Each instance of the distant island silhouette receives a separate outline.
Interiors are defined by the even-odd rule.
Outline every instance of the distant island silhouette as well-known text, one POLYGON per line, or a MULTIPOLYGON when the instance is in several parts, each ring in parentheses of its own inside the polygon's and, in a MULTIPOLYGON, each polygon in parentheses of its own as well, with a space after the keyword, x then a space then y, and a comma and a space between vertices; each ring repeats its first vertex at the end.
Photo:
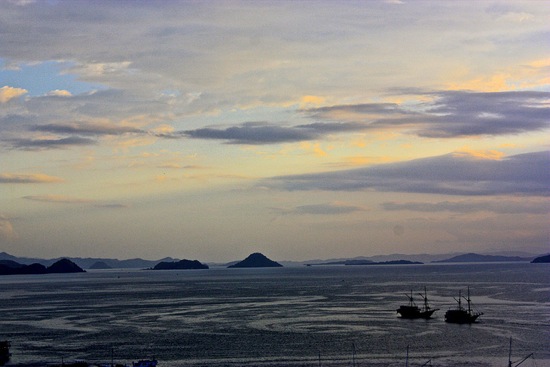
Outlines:
POLYGON ((486 255, 482 255, 474 253, 469 253, 460 255, 447 259, 432 262, 439 263, 445 263, 468 262, 503 262, 526 261, 530 261, 530 258, 525 258, 517 256, 504 256, 486 255))
POLYGON ((275 267, 282 267, 283 265, 271 260, 264 255, 260 253, 253 253, 243 260, 235 264, 228 266, 228 268, 254 268, 275 267))
POLYGON ((103 261, 97 261, 88 268, 90 269, 99 270, 108 269, 112 269, 112 267, 107 264, 103 261))
POLYGON ((422 262, 405 260, 401 260, 379 261, 377 262, 369 260, 344 260, 342 261, 338 261, 322 263, 309 263, 305 265, 309 266, 330 265, 346 265, 350 266, 361 265, 409 265, 419 264, 423 264, 422 262))
POLYGON ((181 270, 202 269, 209 269, 208 265, 202 263, 197 260, 191 260, 183 259, 183 260, 171 262, 161 262, 153 267, 152 270, 181 270))
MULTIPOLYGON (((283 261, 270 263, 266 257, 258 253, 258 258, 252 254, 249 259, 227 263, 207 263, 208 267, 264 267, 279 266, 290 267, 320 265, 401 265, 442 262, 447 263, 466 263, 509 262, 529 262, 538 257, 544 257, 539 262, 544 262, 545 253, 537 255, 519 251, 504 251, 499 253, 486 253, 482 254, 472 253, 422 254, 401 254, 379 255, 367 257, 362 256, 351 258, 315 259, 300 261, 283 261)), ((134 258, 122 260, 109 258, 93 258, 63 257, 47 259, 14 256, 0 250, 0 264, 5 264, 0 271, 5 274, 21 271, 38 274, 47 273, 44 269, 63 259, 68 259, 82 268, 99 270, 106 269, 151 269, 160 263, 177 263, 181 259, 169 257, 156 260, 146 260, 139 258, 134 258), (29 266, 26 270, 13 270, 24 266, 29 266), (13 269, 6 269, 6 266, 13 269)), ((186 266, 174 265, 173 269, 184 269, 186 266)))
POLYGON ((538 257, 532 260, 531 263, 550 263, 550 254, 548 255, 546 255, 538 257))
POLYGON ((39 263, 35 263, 28 265, 21 264, 11 260, 0 260, 0 275, 8 275, 31 274, 40 274, 63 273, 73 273, 86 272, 72 261, 64 258, 47 267, 39 263))

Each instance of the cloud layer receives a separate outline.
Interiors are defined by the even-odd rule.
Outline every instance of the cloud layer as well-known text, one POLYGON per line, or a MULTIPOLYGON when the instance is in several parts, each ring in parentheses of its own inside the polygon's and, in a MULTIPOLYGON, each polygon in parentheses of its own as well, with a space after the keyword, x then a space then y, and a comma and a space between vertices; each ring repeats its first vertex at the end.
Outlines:
POLYGON ((451 195, 519 195, 550 196, 550 157, 547 151, 511 156, 501 160, 480 159, 464 154, 453 154, 398 163, 386 164, 365 168, 333 172, 275 177, 264 182, 268 187, 290 190, 360 191, 365 190, 451 195))

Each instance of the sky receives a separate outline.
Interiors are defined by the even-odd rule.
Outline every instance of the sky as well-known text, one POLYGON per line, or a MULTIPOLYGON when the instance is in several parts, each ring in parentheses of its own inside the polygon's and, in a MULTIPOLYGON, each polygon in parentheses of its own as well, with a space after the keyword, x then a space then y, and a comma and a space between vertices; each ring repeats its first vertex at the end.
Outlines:
POLYGON ((258 251, 275 260, 306 260, 394 254, 517 251, 546 254, 550 249, 550 5, 547 1, 380 1, 153 1, 7 0, 0 3, 0 250, 18 256, 53 258, 62 256, 159 259, 167 256, 211 262, 232 261, 258 251))

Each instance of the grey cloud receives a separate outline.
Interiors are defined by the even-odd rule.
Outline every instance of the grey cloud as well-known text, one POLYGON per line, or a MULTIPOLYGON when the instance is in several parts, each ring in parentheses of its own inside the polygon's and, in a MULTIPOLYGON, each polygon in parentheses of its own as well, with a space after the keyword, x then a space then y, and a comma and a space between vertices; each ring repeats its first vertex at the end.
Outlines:
POLYGON ((440 212, 451 212, 464 214, 484 211, 502 214, 546 214, 550 213, 550 206, 548 202, 542 201, 517 201, 506 200, 502 201, 460 201, 456 202, 446 201, 434 203, 422 202, 407 202, 403 203, 387 202, 381 205, 384 210, 391 211, 404 211, 427 212, 433 213, 440 212))
POLYGON ((120 135, 128 133, 144 133, 144 131, 136 128, 123 126, 103 125, 77 124, 48 124, 44 125, 37 125, 32 128, 33 131, 50 132, 50 133, 67 134, 94 135, 98 136, 103 135, 120 135))
POLYGON ((24 174, 0 173, 0 183, 13 183, 17 184, 36 183, 49 183, 62 182, 63 179, 54 176, 50 176, 43 174, 24 174))
POLYGON ((315 123, 295 126, 298 129, 305 129, 310 131, 315 134, 322 135, 320 134, 339 133, 347 132, 362 131, 368 129, 369 125, 364 123, 354 122, 342 122, 326 123, 319 122, 315 123))
POLYGON ((367 104, 332 106, 305 110, 306 114, 315 119, 325 119, 330 121, 338 117, 343 120, 354 120, 350 124, 354 123, 357 130, 365 129, 385 129, 399 127, 407 127, 411 133, 422 137, 439 138, 447 138, 471 136, 517 134, 550 128, 550 109, 546 101, 550 98, 550 93, 533 91, 501 92, 494 92, 482 93, 463 91, 424 91, 416 90, 398 90, 404 94, 414 94, 420 96, 434 98, 434 102, 416 107, 418 111, 394 104, 367 104))
POLYGON ((3 143, 8 145, 11 149, 30 150, 35 150, 58 149, 64 148, 72 146, 78 146, 91 145, 96 144, 96 141, 92 139, 75 136, 57 139, 14 139, 4 140, 3 143))
POLYGON ((308 205, 298 206, 290 210, 281 210, 285 214, 312 215, 335 215, 346 214, 364 210, 363 208, 356 206, 351 205, 335 204, 314 204, 308 205))
POLYGON ((270 144, 292 142, 312 140, 321 138, 329 134, 359 131, 362 131, 368 128, 366 124, 354 122, 313 123, 294 126, 282 126, 269 123, 259 123, 253 122, 222 129, 210 128, 204 128, 184 131, 174 134, 164 134, 156 136, 168 138, 178 138, 183 136, 198 139, 207 139, 224 140, 232 144, 249 144, 253 145, 270 144))
POLYGON ((434 102, 422 106, 416 111, 408 110, 395 104, 366 104, 333 106, 302 110, 311 117, 322 121, 294 126, 281 126, 269 123, 246 123, 236 126, 221 128, 204 128, 184 131, 180 133, 160 136, 167 138, 178 138, 184 136, 191 138, 223 140, 233 144, 269 144, 310 140, 322 138, 329 134, 385 129, 406 128, 408 132, 422 137, 445 138, 472 136, 518 134, 550 128, 550 110, 546 102, 550 97, 550 93, 529 91, 517 92, 482 93, 456 91, 422 92, 418 90, 416 94, 435 98, 434 102))
POLYGON ((328 106, 302 110, 312 116, 320 118, 330 115, 330 113, 338 112, 362 114, 367 115, 381 115, 379 114, 388 115, 402 113, 406 113, 408 112, 400 108, 398 104, 394 103, 369 103, 365 104, 345 105, 328 106))
POLYGON ((269 187, 290 190, 360 191, 364 190, 455 195, 495 195, 504 194, 546 196, 550 196, 550 161, 549 152, 544 151, 511 156, 502 160, 493 160, 479 159, 461 154, 451 154, 435 157, 357 169, 313 174, 274 177, 262 183, 269 187))
POLYGON ((70 204, 82 204, 91 203, 92 200, 73 197, 66 196, 62 195, 30 195, 22 197, 25 199, 35 201, 51 203, 70 204))
POLYGON ((232 144, 268 144, 286 142, 293 142, 313 139, 318 136, 314 131, 308 131, 304 129, 299 129, 291 127, 287 127, 264 123, 247 123, 242 125, 223 129, 205 128, 185 131, 181 133, 189 138, 211 139, 224 140, 232 144))
POLYGON ((109 203, 105 204, 98 204, 94 206, 98 208, 115 209, 124 209, 129 208, 129 206, 124 204, 118 203, 109 203))
POLYGON ((433 106, 427 111, 431 118, 417 132, 419 136, 432 137, 444 137, 515 134, 533 131, 538 131, 550 127, 550 109, 546 103, 550 97, 550 93, 546 92, 525 91, 513 92, 479 93, 456 91, 446 91, 437 93, 438 98, 433 106))

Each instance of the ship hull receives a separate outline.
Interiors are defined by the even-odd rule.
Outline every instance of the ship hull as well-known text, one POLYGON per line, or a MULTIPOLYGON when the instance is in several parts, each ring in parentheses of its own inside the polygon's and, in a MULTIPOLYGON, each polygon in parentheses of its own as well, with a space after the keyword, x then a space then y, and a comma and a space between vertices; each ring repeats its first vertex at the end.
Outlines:
POLYGON ((478 317, 482 314, 474 313, 469 313, 464 310, 448 310, 445 315, 445 321, 449 323, 464 324, 471 324, 476 322, 478 317))
POLYGON ((421 311, 418 307, 402 306, 397 310, 398 315, 399 313, 401 317, 401 318, 408 319, 428 319, 432 317, 432 314, 437 310, 431 310, 421 311))

